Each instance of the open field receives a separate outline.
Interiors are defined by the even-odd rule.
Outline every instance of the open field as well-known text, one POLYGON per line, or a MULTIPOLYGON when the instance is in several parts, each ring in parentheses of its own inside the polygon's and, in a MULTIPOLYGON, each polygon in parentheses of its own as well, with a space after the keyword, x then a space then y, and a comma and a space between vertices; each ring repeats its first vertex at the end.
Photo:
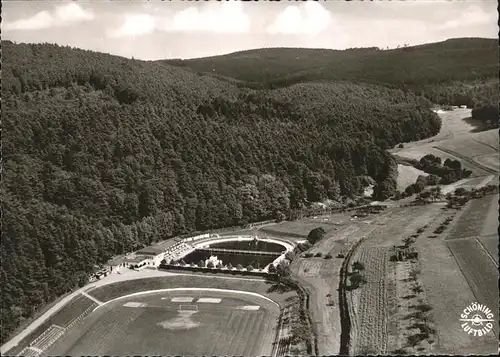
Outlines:
POLYGON ((105 302, 116 298, 122 296, 142 291, 155 290, 173 288, 185 288, 189 287, 225 289, 239 290, 258 293, 268 297, 280 304, 286 305, 286 298, 296 295, 294 292, 281 293, 275 292, 268 292, 272 284, 263 280, 253 279, 243 279, 237 278, 231 279, 226 277, 210 276, 179 275, 175 276, 161 277, 146 279, 130 280, 116 283, 101 287, 88 291, 89 295, 93 296, 101 301, 105 302))
POLYGON ((53 346, 46 355, 164 355, 271 355, 273 339, 279 311, 277 306, 260 298, 242 295, 235 297, 229 292, 179 291, 177 292, 160 292, 149 295, 133 296, 112 302, 97 309, 91 316, 53 346), (190 296, 191 302, 176 302, 190 296))
POLYGON ((496 132, 497 136, 497 143, 495 144, 491 139, 489 135, 485 135, 481 133, 470 134, 470 139, 459 138, 448 140, 444 142, 439 144, 441 146, 445 148, 467 157, 475 157, 483 155, 495 154, 498 153, 498 130, 492 130, 491 132, 496 132), (487 142, 483 142, 484 139, 487 142))
POLYGON ((427 154, 432 154, 442 158, 443 162, 446 158, 457 159, 462 162, 462 167, 473 171, 473 176, 483 176, 498 172, 499 168, 498 159, 499 144, 498 143, 498 130, 491 130, 480 132, 474 132, 475 127, 469 123, 467 119, 470 118, 470 109, 456 109, 452 111, 438 113, 442 120, 442 126, 440 132, 434 137, 410 143, 405 143, 403 148, 395 148, 389 151, 402 158, 419 159, 427 154))
POLYGON ((478 239, 480 243, 486 250, 489 254, 492 259, 493 259, 496 263, 498 267, 499 261, 499 253, 498 249, 499 239, 498 234, 494 234, 496 235, 478 237, 478 239))
POLYGON ((488 167, 494 170, 499 171, 500 171, 500 156, 497 152, 496 154, 483 155, 479 156, 473 158, 473 160, 480 164, 488 167))
MULTIPOLYGON (((469 239, 462 239, 448 240, 447 245, 454 256, 472 291, 478 303, 487 305, 494 311, 498 311, 498 298, 499 294, 498 285, 498 280, 499 276, 497 268, 488 254, 480 245, 476 239, 471 238, 469 239)), ((498 337, 498 319, 493 323, 495 333, 498 337)))
POLYGON ((408 165, 398 164, 397 188, 397 190, 403 191, 410 185, 416 182, 419 175, 428 176, 426 173, 413 167, 408 165))
MULTIPOLYGON (((475 236, 479 236, 483 232, 485 220, 487 217, 487 231, 489 234, 496 233, 493 230, 496 224, 498 227, 498 217, 496 223, 493 217, 497 206, 491 201, 498 201, 498 195, 489 195, 478 199, 474 199, 468 202, 465 208, 460 212, 455 224, 451 229, 447 239, 455 239, 475 236)), ((498 216, 498 208, 496 211, 498 216)))
POLYGON ((264 232, 270 235, 274 235, 286 237, 290 238, 306 238, 310 231, 315 228, 321 227, 328 233, 336 228, 334 225, 320 222, 316 223, 314 222, 310 222, 303 220, 298 221, 289 221, 278 224, 268 227, 259 229, 262 232, 264 232))
POLYGON ((499 194, 490 196, 491 200, 490 206, 487 212, 484 216, 484 220, 482 225, 483 229, 481 231, 480 235, 491 235, 496 234, 498 239, 499 225, 499 194))
POLYGON ((464 308, 476 300, 467 281, 461 271, 455 259, 447 247, 443 235, 436 238, 429 238, 434 230, 447 217, 451 217, 452 213, 446 213, 431 224, 422 236, 416 240, 415 246, 418 250, 421 270, 420 278, 429 303, 433 307, 431 311, 437 332, 437 340, 432 353, 464 355, 471 354, 496 354, 498 346, 498 342, 493 332, 480 338, 468 335, 461 329, 459 318, 464 308))

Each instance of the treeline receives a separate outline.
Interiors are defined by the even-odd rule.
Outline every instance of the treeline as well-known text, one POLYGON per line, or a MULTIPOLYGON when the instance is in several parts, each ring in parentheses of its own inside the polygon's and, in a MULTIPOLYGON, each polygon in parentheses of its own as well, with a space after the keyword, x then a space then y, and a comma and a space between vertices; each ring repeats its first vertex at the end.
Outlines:
POLYGON ((427 176, 419 175, 415 182, 407 187, 403 193, 396 192, 395 198, 411 196, 416 193, 421 193, 428 186, 434 186, 440 184, 444 185, 453 183, 462 179, 470 177, 473 172, 462 167, 461 161, 447 158, 443 163, 441 158, 432 154, 427 154, 419 160, 404 159, 405 162, 413 164, 412 166, 430 175, 427 176))
POLYGON ((2 107, 4 176, 1 285, 2 321, 1 341, 5 341, 22 320, 30 317, 37 308, 76 286, 83 285, 94 264, 102 263, 112 256, 134 250, 158 240, 190 232, 244 224, 256 221, 283 217, 314 202, 361 194, 369 175, 376 183, 376 198, 390 197, 395 189, 396 161, 384 150, 400 142, 419 140, 436 134, 440 127, 439 117, 431 111, 429 101, 398 91, 376 86, 347 83, 301 84, 277 90, 253 91, 163 64, 139 61, 52 45, 17 45, 4 40, 2 50, 6 60, 2 69, 2 107))

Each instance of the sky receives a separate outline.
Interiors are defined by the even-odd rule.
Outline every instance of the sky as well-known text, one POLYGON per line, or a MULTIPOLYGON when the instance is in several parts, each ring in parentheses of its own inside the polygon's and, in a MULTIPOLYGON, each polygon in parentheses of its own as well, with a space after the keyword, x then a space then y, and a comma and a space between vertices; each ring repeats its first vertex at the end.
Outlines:
POLYGON ((436 42, 458 37, 479 37, 498 38, 497 1, 485 0, 439 0, 354 2, 334 1, 282 1, 278 2, 200 1, 90 0, 72 1, 2 0, 2 38, 20 43, 54 43, 145 60, 203 57, 262 47, 298 47, 339 49, 374 46, 383 48, 436 42))

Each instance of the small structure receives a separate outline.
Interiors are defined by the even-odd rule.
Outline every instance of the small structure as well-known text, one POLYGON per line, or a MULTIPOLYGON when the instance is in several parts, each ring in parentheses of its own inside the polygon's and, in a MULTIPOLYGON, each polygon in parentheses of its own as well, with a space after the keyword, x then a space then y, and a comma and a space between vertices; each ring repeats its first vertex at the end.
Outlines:
POLYGON ((418 258, 418 251, 413 247, 403 248, 395 246, 394 246, 391 252, 391 255, 390 260, 393 261, 403 261, 407 260, 416 259, 418 258))
POLYGON ((142 249, 137 252, 136 253, 137 256, 142 257, 150 262, 150 265, 157 266, 159 266, 161 261, 164 259, 165 251, 160 247, 147 247, 142 249))

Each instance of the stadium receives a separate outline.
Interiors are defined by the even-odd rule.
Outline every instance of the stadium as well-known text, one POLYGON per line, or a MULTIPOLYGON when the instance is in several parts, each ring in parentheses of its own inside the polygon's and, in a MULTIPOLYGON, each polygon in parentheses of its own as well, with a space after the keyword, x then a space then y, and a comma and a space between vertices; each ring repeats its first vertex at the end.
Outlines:
MULTIPOLYGON (((158 252, 162 250, 157 247, 144 248, 140 254, 157 254, 143 267, 151 269, 136 269, 136 265, 120 271, 119 266, 126 266, 122 260, 111 270, 119 274, 112 274, 106 279, 115 277, 124 280, 105 284, 88 286, 10 351, 9 355, 37 357, 59 355, 208 355, 264 355, 281 356, 289 352, 291 301, 297 298, 296 292, 272 292, 272 283, 259 277, 238 277, 190 274, 156 270, 154 262, 158 261, 158 252), (134 277, 139 273, 143 273, 144 277, 134 277)), ((292 242, 276 238, 257 238, 253 236, 221 237, 217 235, 195 239, 191 238, 178 241, 176 246, 170 245, 169 262, 187 260, 186 266, 194 265, 199 258, 209 260, 219 255, 223 264, 218 268, 236 270, 227 265, 255 264, 263 274, 270 264, 276 264, 295 246, 292 242)), ((136 262, 144 258, 135 256, 131 261, 136 262)))

